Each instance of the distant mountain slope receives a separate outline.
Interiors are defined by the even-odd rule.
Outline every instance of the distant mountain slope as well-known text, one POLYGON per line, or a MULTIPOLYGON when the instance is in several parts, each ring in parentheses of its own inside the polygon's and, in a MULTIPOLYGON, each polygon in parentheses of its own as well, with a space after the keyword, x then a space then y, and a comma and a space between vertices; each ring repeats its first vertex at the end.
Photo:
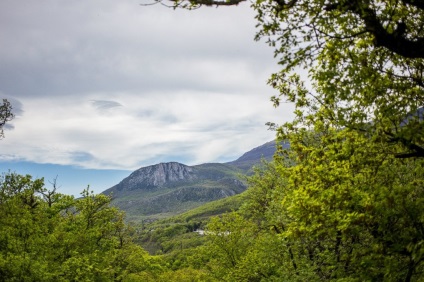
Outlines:
POLYGON ((238 169, 232 166, 224 164, 206 164, 194 166, 188 166, 174 162, 169 163, 162 163, 138 169, 118 184, 103 192, 105 194, 112 195, 114 204, 126 212, 129 219, 137 221, 141 219, 151 218, 156 219, 175 215, 214 200, 238 194, 245 190, 247 186, 237 177, 242 174, 238 169))
MULTIPOLYGON (((251 169, 254 165, 259 164, 262 159, 269 161, 271 161, 275 153, 276 149, 276 141, 270 141, 249 151, 245 153, 235 161, 229 162, 226 164, 232 165, 242 170, 247 171, 251 169)), ((288 147, 288 143, 282 143, 283 147, 286 148, 288 147)))
POLYGON ((176 162, 162 163, 140 168, 132 173, 116 185, 102 192, 113 197, 113 204, 125 211, 129 220, 138 221, 146 219, 155 219, 164 218, 179 214, 212 201, 241 193, 247 188, 242 177, 256 164, 260 163, 261 159, 271 160, 275 150, 275 142, 271 141, 244 154, 235 161, 227 163, 209 163, 193 166, 189 166, 176 162))

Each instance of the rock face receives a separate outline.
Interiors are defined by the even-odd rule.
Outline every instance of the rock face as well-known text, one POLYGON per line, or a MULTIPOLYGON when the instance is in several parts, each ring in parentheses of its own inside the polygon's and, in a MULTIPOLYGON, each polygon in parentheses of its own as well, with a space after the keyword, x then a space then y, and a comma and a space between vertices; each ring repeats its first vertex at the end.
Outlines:
POLYGON ((127 185, 130 190, 136 189, 140 187, 148 188, 161 186, 167 183, 185 180, 190 180, 195 178, 192 168, 188 166, 175 162, 171 162, 167 163, 162 163, 142 168, 132 173, 127 179, 127 185))
POLYGON ((168 185, 174 182, 193 180, 196 176, 193 168, 176 162, 171 162, 167 163, 161 163, 154 165, 146 167, 141 168, 135 171, 129 176, 123 180, 115 186, 110 189, 117 191, 129 191, 139 189, 151 189, 160 187, 164 185, 168 185))

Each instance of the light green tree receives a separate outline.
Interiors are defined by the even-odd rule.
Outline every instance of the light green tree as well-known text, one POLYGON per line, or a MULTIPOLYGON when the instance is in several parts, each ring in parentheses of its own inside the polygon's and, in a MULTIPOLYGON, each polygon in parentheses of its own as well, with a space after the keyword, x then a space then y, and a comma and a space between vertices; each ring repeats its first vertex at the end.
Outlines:
POLYGON ((240 214, 234 212, 225 214, 221 217, 212 218, 206 228, 205 235, 209 241, 209 243, 205 249, 204 255, 210 258, 207 267, 212 276, 219 281, 235 281, 235 271, 245 254, 249 249, 254 240, 253 231, 254 225, 250 222, 246 221, 240 214))
POLYGON ((258 171, 250 180, 247 203, 231 218, 238 218, 239 225, 225 217, 213 220, 209 227, 212 234, 222 234, 223 230, 231 230, 231 234, 243 235, 242 244, 238 246, 224 236, 211 239, 209 248, 220 263, 216 262, 211 270, 222 274, 220 278, 229 281, 422 281, 424 265, 424 233, 422 228, 424 224, 424 163, 422 159, 400 159, 385 153, 385 143, 374 142, 366 135, 355 131, 317 127, 315 131, 303 131, 302 137, 293 134, 291 141, 295 145, 291 151, 284 153, 286 158, 278 158, 258 171), (235 260, 224 259, 235 247, 238 252, 235 260))
POLYGON ((160 259, 152 257, 144 250, 133 242, 132 231, 130 227, 124 223, 123 213, 110 205, 110 198, 104 195, 95 195, 87 189, 83 191, 81 198, 77 199, 73 197, 46 190, 42 179, 32 180, 30 175, 5 174, 0 182, 0 281, 147 281, 148 277, 152 282, 162 272, 164 267, 160 259))
POLYGON ((282 234, 283 238, 301 244, 305 250, 299 249, 298 254, 309 258, 314 274, 321 280, 349 279, 355 281, 381 280, 390 281, 416 281, 422 278, 424 234, 422 228, 424 210, 423 206, 424 196, 423 192, 424 174, 422 159, 399 159, 386 153, 386 143, 370 140, 369 136, 348 129, 338 130, 330 127, 316 126, 315 131, 310 132, 304 131, 303 141, 299 143, 299 134, 293 135, 293 152, 296 163, 291 166, 281 167, 279 176, 286 179, 289 192, 281 203, 288 215, 287 229, 282 234))
MULTIPOLYGON (((250 203, 242 217, 255 226, 248 237, 255 242, 265 242, 262 238, 279 238, 285 245, 274 244, 284 249, 288 262, 273 270, 274 277, 297 281, 323 280, 352 281, 419 281, 423 279, 423 216, 424 96, 424 2, 420 0, 331 0, 327 1, 313 0, 256 0, 251 3, 255 10, 258 30, 256 39, 265 39, 275 50, 275 56, 281 66, 281 71, 272 75, 268 83, 279 92, 271 99, 276 107, 284 101, 295 105, 295 120, 283 125, 269 124, 276 129, 279 141, 288 141, 291 147, 290 151, 280 151, 274 166, 267 169, 252 183, 250 203)), ((255 264, 263 263, 270 249, 264 243, 252 244, 244 247, 234 264, 228 266, 222 277, 243 277, 247 281, 273 280, 273 276, 255 271, 255 264)), ((237 5, 244 0, 171 0, 173 7, 194 8, 201 6, 220 6, 237 5)), ((237 227, 224 219, 221 224, 235 227, 232 232, 236 233, 237 227)), ((214 222, 215 229, 219 231, 219 224, 214 222)))

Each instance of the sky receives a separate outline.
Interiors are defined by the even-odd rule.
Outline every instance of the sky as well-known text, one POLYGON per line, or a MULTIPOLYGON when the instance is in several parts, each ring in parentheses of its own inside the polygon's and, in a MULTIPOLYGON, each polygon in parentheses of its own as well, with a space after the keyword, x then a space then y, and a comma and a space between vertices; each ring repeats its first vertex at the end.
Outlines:
POLYGON ((5 129, 5 138, 0 141, 0 169, 28 173, 51 180, 57 174, 65 193, 76 194, 82 190, 81 183, 94 184, 96 192, 107 189, 138 168, 162 162, 175 161, 190 165, 212 162, 223 162, 235 160, 245 152, 275 138, 275 132, 267 130, 266 122, 284 123, 292 118, 292 109, 286 104, 275 110, 269 98, 278 93, 266 84, 268 77, 279 68, 272 49, 264 42, 254 42, 255 28, 254 12, 247 3, 234 7, 205 7, 191 11, 167 8, 161 5, 141 6, 149 0, 42 0, 1 0, 0 6, 0 96, 12 102, 16 117, 5 129))

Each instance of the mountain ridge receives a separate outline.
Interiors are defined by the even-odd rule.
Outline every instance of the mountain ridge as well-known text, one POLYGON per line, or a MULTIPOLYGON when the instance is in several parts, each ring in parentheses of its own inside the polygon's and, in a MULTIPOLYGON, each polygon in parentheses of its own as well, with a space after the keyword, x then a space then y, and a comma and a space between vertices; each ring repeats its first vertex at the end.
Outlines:
POLYGON ((127 217, 132 221, 153 220, 167 217, 182 213, 208 202, 238 194, 246 190, 245 177, 254 165, 260 164, 261 160, 271 160, 276 150, 275 141, 270 141, 247 152, 234 161, 225 163, 208 163, 191 166, 176 162, 170 162, 155 164, 137 169, 117 184, 101 193, 112 196, 112 203, 127 213, 127 217))

